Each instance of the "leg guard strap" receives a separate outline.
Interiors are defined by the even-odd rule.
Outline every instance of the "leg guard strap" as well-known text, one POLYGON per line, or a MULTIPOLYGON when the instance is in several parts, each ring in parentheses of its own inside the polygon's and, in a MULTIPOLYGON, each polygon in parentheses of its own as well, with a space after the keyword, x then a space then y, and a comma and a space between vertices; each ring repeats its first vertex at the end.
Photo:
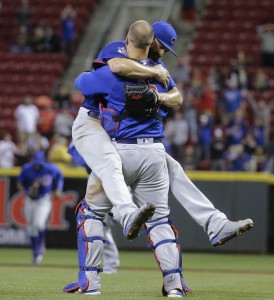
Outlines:
POLYGON ((88 210, 90 212, 96 216, 103 219, 104 217, 104 215, 98 213, 91 209, 88 205, 84 199, 82 202, 82 208, 84 208, 88 210))
POLYGON ((166 243, 174 243, 178 244, 179 237, 178 239, 178 237, 174 239, 169 239, 163 240, 159 242, 155 245, 154 246, 150 244, 148 244, 148 247, 153 250, 154 250, 159 246, 166 243))
MULTIPOLYGON (((170 224, 172 223, 170 219, 169 219, 166 221, 157 223, 154 225, 145 230, 141 232, 141 236, 143 236, 149 234, 151 230, 155 228, 157 226, 165 224, 170 224)), ((156 222, 160 220, 166 218, 164 217, 162 218, 157 219, 150 221, 145 222, 147 223, 151 223, 156 222)), ((147 228, 147 226, 145 227, 147 228)))
POLYGON ((82 237, 77 240, 80 242, 89 242, 91 243, 96 240, 100 240, 104 243, 107 244, 111 243, 107 240, 103 239, 103 237, 99 236, 94 236, 92 237, 82 237))

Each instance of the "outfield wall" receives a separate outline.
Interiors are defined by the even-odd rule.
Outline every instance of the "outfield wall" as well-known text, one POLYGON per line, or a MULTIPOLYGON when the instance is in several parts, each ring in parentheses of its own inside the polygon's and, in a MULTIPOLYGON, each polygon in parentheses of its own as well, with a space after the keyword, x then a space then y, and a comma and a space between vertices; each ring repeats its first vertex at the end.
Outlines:
MULTIPOLYGON (((182 249, 187 251, 252 252, 265 253, 274 252, 274 176, 260 173, 197 172, 186 173, 194 183, 210 200, 219 210, 223 212, 232 220, 237 220, 249 217, 253 219, 255 225, 253 229, 243 237, 236 239, 221 247, 215 248, 210 245, 208 238, 202 229, 175 200, 170 201, 173 222, 179 231, 182 249)), ((86 181, 86 172, 81 169, 64 169, 63 172, 65 176, 64 193, 62 200, 53 199, 53 209, 48 223, 47 246, 57 248, 76 248, 76 235, 74 213, 74 209, 79 201, 84 197, 86 181)), ((28 239, 25 232, 25 221, 23 213, 24 196, 17 192, 15 183, 19 168, 0 170, 0 246, 28 246, 28 239)), ((121 233, 121 228, 119 224, 112 229, 119 249, 146 249, 147 242, 145 237, 141 237, 134 241, 129 242, 121 233)))

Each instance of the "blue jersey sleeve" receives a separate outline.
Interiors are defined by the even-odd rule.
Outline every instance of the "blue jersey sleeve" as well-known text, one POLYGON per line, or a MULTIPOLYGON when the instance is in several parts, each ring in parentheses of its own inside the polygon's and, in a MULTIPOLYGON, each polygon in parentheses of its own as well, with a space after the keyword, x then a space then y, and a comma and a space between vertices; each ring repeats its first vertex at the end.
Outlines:
POLYGON ((83 96, 89 96, 98 94, 98 95, 103 93, 103 89, 102 88, 105 84, 105 79, 101 76, 96 76, 96 78, 95 79, 94 71, 92 72, 84 72, 82 73, 76 78, 75 83, 75 88, 82 92, 83 96))

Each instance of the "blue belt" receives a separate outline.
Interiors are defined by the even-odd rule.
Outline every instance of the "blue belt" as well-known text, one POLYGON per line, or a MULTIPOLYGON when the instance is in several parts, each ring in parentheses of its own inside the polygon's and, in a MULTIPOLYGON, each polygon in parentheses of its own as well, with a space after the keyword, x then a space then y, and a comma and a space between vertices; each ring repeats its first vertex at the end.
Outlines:
POLYGON ((137 138, 133 139, 120 139, 114 140, 118 143, 125 144, 139 144, 156 143, 161 143, 163 142, 162 138, 137 138))
POLYGON ((93 117, 91 118, 99 119, 99 113, 95 112, 91 110, 87 112, 88 116, 93 117))

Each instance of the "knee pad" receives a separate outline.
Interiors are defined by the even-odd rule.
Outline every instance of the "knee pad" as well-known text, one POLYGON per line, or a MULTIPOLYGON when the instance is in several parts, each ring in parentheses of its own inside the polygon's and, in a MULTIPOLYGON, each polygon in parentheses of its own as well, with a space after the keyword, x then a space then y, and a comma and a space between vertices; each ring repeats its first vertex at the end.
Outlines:
POLYGON ((98 267, 101 263, 104 246, 104 243, 108 243, 104 239, 103 222, 104 216, 97 214, 88 208, 88 207, 85 203, 81 203, 83 204, 77 209, 76 222, 77 226, 78 248, 78 261, 79 265, 78 282, 82 291, 84 291, 90 288, 95 289, 100 288, 100 279, 98 273, 103 271, 98 267))
POLYGON ((164 284, 163 283, 162 293, 165 297, 167 295, 167 291, 174 288, 180 288, 186 292, 192 292, 186 285, 182 273, 182 255, 181 248, 179 243, 179 239, 178 232, 171 220, 166 217, 148 221, 145 226, 145 230, 142 234, 147 234, 149 243, 148 247, 152 249, 156 260, 161 271, 162 272, 164 284))

